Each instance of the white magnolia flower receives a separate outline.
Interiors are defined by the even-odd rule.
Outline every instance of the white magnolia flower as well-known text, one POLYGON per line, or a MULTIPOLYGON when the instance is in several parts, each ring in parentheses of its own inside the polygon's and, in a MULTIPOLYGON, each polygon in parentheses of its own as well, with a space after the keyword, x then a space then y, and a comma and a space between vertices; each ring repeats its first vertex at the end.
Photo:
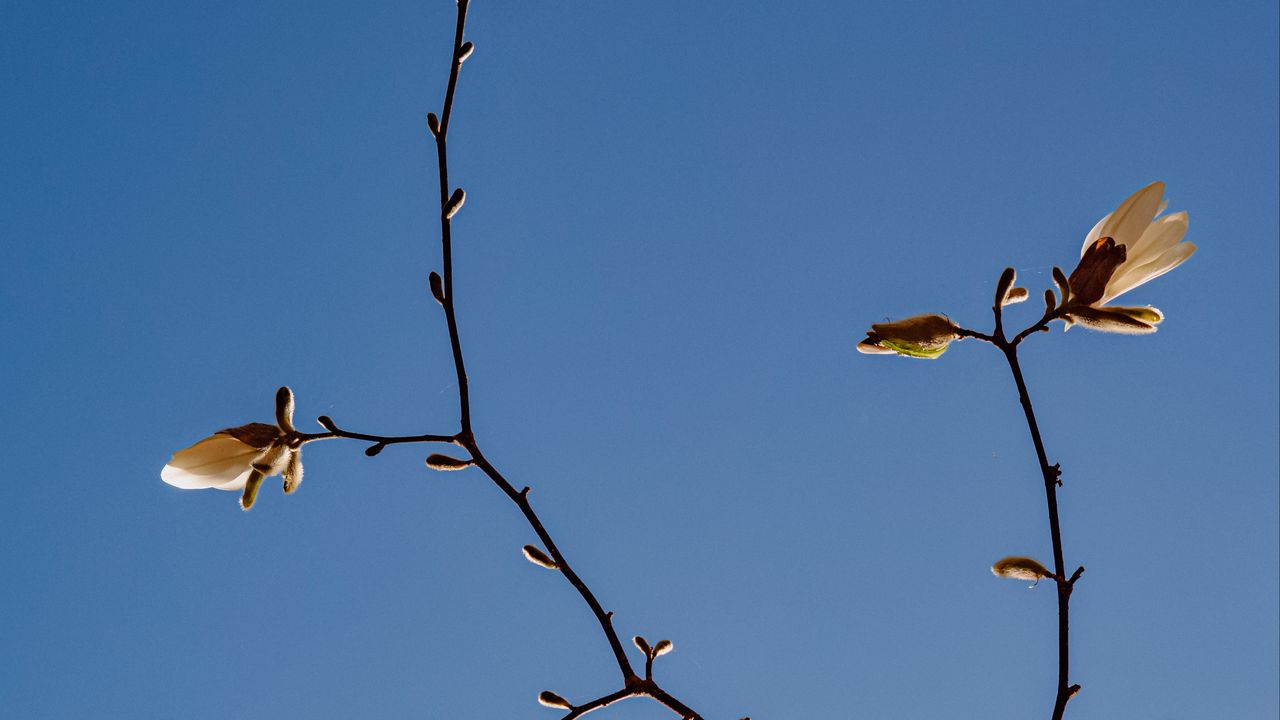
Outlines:
POLYGON ((164 482, 182 489, 216 489, 242 492, 241 507, 246 510, 252 507, 263 478, 283 474, 285 493, 292 493, 302 480, 303 472, 300 456, 302 442, 292 423, 294 400, 291 390, 284 386, 277 393, 276 404, 277 424, 252 423, 222 430, 207 438, 174 454, 160 475, 164 482))
POLYGON ((1154 307, 1120 307, 1107 305, 1111 300, 1173 269, 1190 257, 1197 249, 1193 243, 1181 241, 1188 228, 1188 214, 1184 211, 1156 218, 1168 203, 1162 202, 1164 183, 1155 182, 1130 196, 1113 212, 1101 219, 1087 235, 1081 251, 1081 261, 1069 278, 1069 298, 1064 298, 1064 314, 1068 327, 1073 321, 1106 332, 1137 333, 1153 332, 1164 316, 1154 307))

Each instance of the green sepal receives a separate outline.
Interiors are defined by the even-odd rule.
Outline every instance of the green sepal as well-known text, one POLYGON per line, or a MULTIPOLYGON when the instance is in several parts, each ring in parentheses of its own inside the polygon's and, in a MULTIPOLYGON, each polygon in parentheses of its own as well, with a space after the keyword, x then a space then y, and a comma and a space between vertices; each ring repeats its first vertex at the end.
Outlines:
POLYGON ((935 348, 930 348, 914 345, 897 343, 880 337, 879 344, 894 351, 899 354, 911 357, 927 359, 935 359, 945 353, 950 344, 944 344, 935 348))
POLYGON ((246 511, 250 509, 256 500, 257 495, 265 476, 262 472, 255 469, 251 472, 244 488, 240 503, 242 509, 246 511))

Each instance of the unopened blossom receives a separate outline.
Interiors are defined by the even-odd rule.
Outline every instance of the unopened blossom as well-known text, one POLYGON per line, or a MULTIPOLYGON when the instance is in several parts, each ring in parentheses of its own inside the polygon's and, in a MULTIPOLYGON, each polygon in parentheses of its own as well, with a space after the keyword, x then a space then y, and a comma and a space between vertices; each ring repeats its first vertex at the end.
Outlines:
POLYGON ((293 425, 294 396, 289 388, 281 387, 276 396, 277 424, 251 423, 222 430, 199 442, 174 454, 160 475, 164 482, 182 489, 216 489, 241 492, 241 507, 246 510, 252 507, 262 481, 267 477, 282 475, 284 479, 284 492, 291 493, 297 488, 303 476, 300 452, 303 442, 293 425))
POLYGON ((865 339, 856 345, 857 351, 868 354, 895 354, 912 357, 934 359, 944 353, 951 342, 958 337, 955 326, 947 317, 936 314, 925 314, 894 322, 873 324, 865 339))
POLYGON ((1185 211, 1157 217, 1165 209, 1163 182, 1155 182, 1133 194, 1114 211, 1100 220, 1086 237, 1081 252, 1081 260, 1068 279, 1069 291, 1064 293, 1062 315, 1068 326, 1075 322, 1097 330, 1122 333, 1150 333, 1163 319, 1163 314, 1154 307, 1126 307, 1107 305, 1111 300, 1175 268, 1195 252, 1196 245, 1181 241, 1188 228, 1188 216, 1185 211))

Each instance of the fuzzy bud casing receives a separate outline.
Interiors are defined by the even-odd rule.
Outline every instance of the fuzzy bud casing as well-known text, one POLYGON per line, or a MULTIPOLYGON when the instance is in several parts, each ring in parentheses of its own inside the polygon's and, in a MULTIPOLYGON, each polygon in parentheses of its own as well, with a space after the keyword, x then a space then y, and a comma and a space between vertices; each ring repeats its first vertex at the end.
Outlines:
POLYGON ((523 554, 528 561, 543 568, 551 570, 559 570, 558 564, 538 547, 531 545, 525 545, 522 549, 523 554))

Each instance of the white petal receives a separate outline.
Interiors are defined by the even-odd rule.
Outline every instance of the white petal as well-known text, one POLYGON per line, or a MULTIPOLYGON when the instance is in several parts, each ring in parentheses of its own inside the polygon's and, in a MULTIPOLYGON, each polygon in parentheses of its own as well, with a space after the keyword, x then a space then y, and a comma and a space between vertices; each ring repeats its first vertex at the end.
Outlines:
POLYGON ((1184 242, 1166 250, 1153 260, 1137 268, 1130 272, 1126 272, 1119 282, 1114 279, 1108 286, 1105 295, 1098 304, 1104 304, 1114 298, 1166 273, 1179 265, 1192 255, 1198 247, 1190 242, 1184 242))
POLYGON ((1126 261, 1117 274, 1122 275, 1127 271, 1151 261, 1169 248, 1181 241, 1188 229, 1188 214, 1184 211, 1159 218, 1150 225, 1133 245, 1127 247, 1126 261))
POLYGON ((1101 236, 1101 229, 1111 217, 1110 213, 1098 221, 1087 235, 1081 249, 1081 258, 1087 252, 1088 248, 1096 242, 1101 236))
POLYGON ((1164 190, 1164 183, 1157 181, 1136 192, 1124 201, 1108 218, 1099 231, 1101 237, 1111 236, 1119 244, 1124 244, 1128 247, 1133 245, 1151 223, 1160 205, 1164 190))
POLYGON ((174 454, 161 473, 162 480, 171 485, 185 489, 219 488, 224 489, 239 489, 247 478, 252 461, 260 451, 229 436, 218 434, 174 454))

